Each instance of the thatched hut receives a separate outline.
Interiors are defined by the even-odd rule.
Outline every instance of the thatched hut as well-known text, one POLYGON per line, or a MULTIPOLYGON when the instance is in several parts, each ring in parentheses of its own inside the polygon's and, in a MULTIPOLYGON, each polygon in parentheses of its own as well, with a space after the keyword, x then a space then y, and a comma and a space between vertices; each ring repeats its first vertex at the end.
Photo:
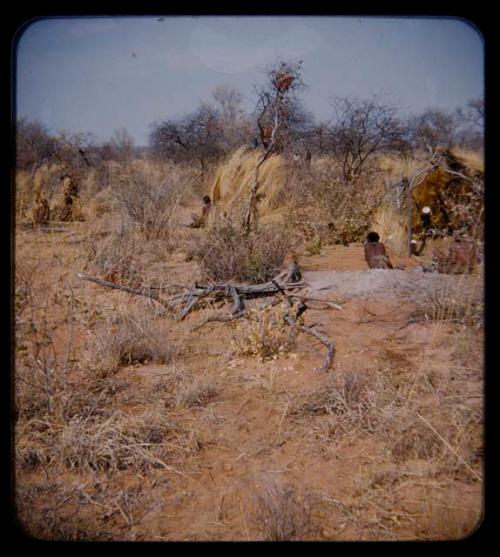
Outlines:
POLYGON ((484 207, 483 188, 484 180, 482 159, 476 155, 457 150, 446 149, 438 152, 429 166, 414 182, 409 178, 405 179, 399 184, 388 189, 385 201, 375 213, 372 225, 379 233, 393 253, 399 256, 409 255, 410 240, 414 238, 421 242, 423 237, 432 238, 449 236, 456 230, 466 230, 477 239, 482 237, 484 218, 484 207))

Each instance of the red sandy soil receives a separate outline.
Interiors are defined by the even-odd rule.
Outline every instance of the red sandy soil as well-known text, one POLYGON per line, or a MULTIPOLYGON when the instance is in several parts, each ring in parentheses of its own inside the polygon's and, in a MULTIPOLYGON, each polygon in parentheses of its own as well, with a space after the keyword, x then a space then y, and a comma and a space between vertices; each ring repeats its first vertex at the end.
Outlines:
MULTIPOLYGON (((270 527, 258 519, 265 516, 257 498, 269 484, 291 489, 295 512, 310 516, 291 538, 306 540, 452 539, 471 533, 480 520, 482 505, 481 459, 482 429, 481 330, 470 334, 470 353, 456 355, 463 330, 452 323, 410 319, 414 308, 409 298, 371 293, 345 300, 330 292, 323 296, 341 303, 343 310, 311 308, 305 313, 305 324, 317 323, 337 347, 334 365, 327 374, 315 371, 323 362, 326 348, 312 337, 301 333, 294 351, 270 361, 232 355, 231 338, 239 332, 240 322, 209 323, 196 332, 192 330, 211 310, 196 311, 180 324, 164 318, 161 326, 166 338, 182 348, 172 363, 125 366, 105 379, 115 390, 102 403, 132 415, 154 407, 188 431, 186 445, 165 455, 169 467, 104 472, 16 467, 18 512, 23 527, 35 537, 131 540, 252 540, 269 538, 270 527), (333 414, 299 411, 309 399, 336 384, 341 391, 350 372, 370 379, 371 391, 383 395, 384 384, 403 393, 405 401, 391 420, 391 405, 385 407, 387 421, 383 429, 333 414), (177 407, 171 403, 176 387, 174 373, 188 373, 192 380, 203 378, 213 389, 212 397, 195 407, 177 407), (434 449, 426 451, 415 442, 411 451, 397 450, 403 437, 417 434, 434 449), (401 414, 414 428, 409 432, 398 427, 401 414), (455 425, 455 414, 471 417, 455 425)), ((17 263, 38 265, 37 288, 72 290, 81 308, 106 314, 119 307, 152 309, 145 300, 78 280, 75 273, 82 270, 81 243, 87 223, 73 223, 62 233, 17 232, 17 263)), ((361 243, 348 246, 325 246, 320 255, 300 258, 305 274, 316 271, 368 273, 361 243)), ((196 264, 175 249, 171 255, 156 258, 147 270, 152 277, 167 271, 172 281, 190 282, 196 275, 196 264)), ((89 377, 78 355, 92 329, 76 326, 74 375, 83 382, 89 377)), ((69 332, 60 310, 54 306, 54 329, 61 352, 69 332)), ((395 264, 406 268, 405 273, 421 264, 416 258, 392 258, 395 264)), ((185 230, 185 235, 204 232, 185 230)))

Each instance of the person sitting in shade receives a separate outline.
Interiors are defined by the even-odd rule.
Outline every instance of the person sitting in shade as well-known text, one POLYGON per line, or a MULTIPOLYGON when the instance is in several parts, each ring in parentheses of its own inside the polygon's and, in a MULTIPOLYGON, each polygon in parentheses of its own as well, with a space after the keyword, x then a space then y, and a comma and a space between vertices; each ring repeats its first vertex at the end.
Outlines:
POLYGON ((206 194, 202 199, 202 209, 201 216, 196 215, 192 215, 193 220, 189 227, 196 228, 202 228, 206 226, 209 214, 212 207, 212 203, 210 197, 206 194))

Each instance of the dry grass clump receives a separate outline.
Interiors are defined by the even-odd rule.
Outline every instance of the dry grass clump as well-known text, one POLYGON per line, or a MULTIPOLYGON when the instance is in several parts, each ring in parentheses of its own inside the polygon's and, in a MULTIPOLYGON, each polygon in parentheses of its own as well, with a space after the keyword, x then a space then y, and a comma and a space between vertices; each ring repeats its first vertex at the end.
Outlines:
POLYGON ((291 247, 291 240, 283 231, 272 226, 263 228, 246 236, 243 231, 229 222, 220 225, 212 230, 209 236, 201 240, 199 244, 193 248, 193 255, 198 261, 202 271, 207 279, 215 282, 234 281, 241 281, 255 283, 265 282, 277 275, 291 247))
POLYGON ((437 436, 423 423, 415 417, 415 420, 405 420, 403 425, 399 430, 397 436, 390 441, 390 448, 391 454, 396 463, 400 463, 410 459, 422 459, 429 460, 440 457, 444 451, 444 446, 437 436))
POLYGON ((107 187, 97 193, 89 199, 84 208, 86 217, 91 219, 95 219, 111 213, 115 208, 115 200, 114 200, 111 188, 107 187))
POLYGON ((425 320, 456 323, 470 327, 479 328, 484 322, 484 294, 481 276, 468 277, 464 275, 446 284, 435 284, 430 289, 426 289, 412 296, 412 301, 416 307, 411 317, 413 321, 425 320))
POLYGON ((370 227, 378 232, 382 241, 391 254, 401 257, 408 255, 408 227, 407 218, 404 211, 397 209, 387 202, 383 202, 372 214, 370 227))
POLYGON ((66 467, 82 470, 122 470, 126 469, 141 470, 159 466, 168 467, 163 461, 165 449, 162 443, 176 436, 179 430, 177 426, 165 418, 161 411, 153 409, 138 415, 129 415, 123 412, 117 411, 108 418, 104 419, 89 418, 83 419, 76 418, 68 423, 60 433, 60 444, 58 458, 66 467))
MULTIPOLYGON (((122 469, 127 466, 141 468, 147 465, 161 465, 159 454, 161 440, 172 427, 159 412, 151 410, 138 416, 129 416, 113 409, 111 396, 115 393, 115 386, 98 374, 77 378, 69 379, 67 362, 72 360, 58 359, 52 340, 43 348, 32 347, 30 351, 35 350, 36 357, 29 354, 18 363, 16 369, 16 462, 18 467, 24 469, 59 466, 82 469, 122 469)), ((115 364, 122 357, 132 357, 132 349, 137 350, 137 345, 129 346, 125 344, 111 356, 115 364)), ((158 347, 141 346, 140 357, 155 357, 163 361, 164 354, 154 355, 158 347)), ((105 351, 96 367, 109 369, 105 351)))
POLYGON ((482 421, 481 412, 474 416, 465 415, 448 407, 446 412, 442 412, 442 408, 422 408, 423 414, 417 408, 413 408, 399 419, 393 428, 392 434, 388 439, 388 448, 394 461, 399 464, 407 460, 420 459, 434 463, 436 473, 443 473, 447 476, 469 483, 482 480, 481 466, 483 446, 481 438, 481 425, 482 421), (426 418, 424 414, 433 414, 426 418))
POLYGON ((311 519, 310 503, 307 497, 302 496, 292 487, 265 477, 258 484, 254 498, 255 509, 251 517, 251 521, 259 536, 266 541, 288 541, 300 539, 310 527, 311 519))
POLYGON ((16 170, 15 177, 15 205, 16 209, 15 212, 16 220, 18 223, 26 219, 32 208, 34 202, 34 198, 32 190, 33 186, 32 176, 28 172, 24 171, 16 170))
POLYGON ((192 371, 187 368, 178 366, 174 364, 169 373, 169 379, 167 387, 171 394, 165 399, 165 406, 171 408, 193 408, 206 406, 210 402, 218 395, 218 390, 213 379, 207 376, 195 376, 192 371))
POLYGON ((16 461, 23 467, 32 467, 36 465, 62 467, 82 471, 145 470, 158 467, 169 468, 163 459, 166 455, 165 442, 177 437, 182 431, 177 425, 165 418, 163 413, 155 408, 135 416, 117 410, 109 416, 74 417, 67 422, 30 421, 20 429, 16 446, 16 461))
POLYGON ((181 196, 183 195, 183 184, 173 176, 152 165, 131 164, 124 167, 119 183, 113 190, 114 195, 125 215, 138 225, 140 231, 146 239, 168 239, 170 235, 181 196))
MULTIPOLYGON (((51 291, 45 291, 42 298, 42 292, 34 287, 33 276, 29 271, 25 274, 21 271, 22 276, 18 284, 21 288, 16 293, 16 305, 19 310, 16 314, 16 361, 15 384, 15 403, 16 415, 29 418, 56 412, 59 406, 58 394, 64 386, 72 349, 72 338, 68 339, 64 352, 56 350, 56 340, 52 313, 54 298, 51 291)), ((68 305, 66 318, 70 321, 72 317, 73 308, 68 305)))
POLYGON ((383 194, 383 188, 381 180, 374 174, 365 177, 357 183, 348 185, 342 180, 340 170, 336 161, 332 157, 314 162, 312 172, 302 169, 289 176, 288 188, 295 210, 292 211, 292 219, 295 226, 316 229, 310 231, 317 235, 320 230, 324 238, 330 242, 343 244, 362 241, 369 229, 373 213, 380 204, 383 194), (314 216, 308 215, 303 207, 315 208, 314 216))
POLYGON ((121 539, 136 540, 133 528, 137 514, 140 514, 142 506, 151 500, 143 485, 133 485, 125 488, 121 486, 108 487, 106 481, 96 480, 96 476, 92 473, 90 481, 77 480, 73 483, 67 480, 43 481, 33 483, 16 485, 15 496, 16 513, 19 524, 29 536, 39 540, 62 541, 111 541, 121 539), (120 535, 113 531, 110 527, 113 522, 120 523, 120 535), (127 527, 128 531, 123 532, 122 527, 127 527))
MULTIPOLYGON (((245 212, 251 188, 255 178, 255 171, 262 153, 260 150, 249 149, 246 145, 237 150, 218 166, 215 172, 213 184, 211 190, 211 197, 215 204, 214 216, 218 217, 224 212, 232 215, 235 219, 240 220, 245 212)), ((259 172, 259 194, 257 206, 257 217, 269 216, 283 205, 283 195, 286 189, 285 184, 284 158, 280 155, 272 155, 261 166, 259 172)))
POLYGON ((232 345, 235 355, 257 357, 264 361, 282 357, 291 351, 296 345, 297 331, 285 322, 284 317, 291 310, 286 303, 261 309, 253 309, 248 312, 248 318, 239 321, 232 341, 232 345))
POLYGON ((31 171, 20 170, 16 170, 15 180, 16 190, 16 218, 18 223, 28 217, 37 204, 37 197, 43 197, 50 205, 57 195, 57 191, 61 189, 61 176, 63 169, 60 165, 54 164, 44 164, 31 171))
POLYGON ((106 280, 113 282, 118 282, 130 285, 141 282, 140 263, 141 243, 130 229, 123 226, 109 233, 98 229, 89 235, 87 242, 87 264, 85 270, 89 267, 94 272, 106 280))
POLYGON ((324 387, 299 398, 291 407, 288 414, 294 421, 309 421, 317 417, 319 418, 314 427, 319 426, 320 436, 327 442, 338 439, 345 434, 362 434, 381 437, 387 442, 405 428, 414 424, 416 412, 418 408, 418 396, 429 393, 430 387, 424 372, 415 375, 396 370, 395 374, 389 369, 374 371, 355 371, 338 369, 335 376, 324 387))
POLYGON ((349 371, 341 372, 325 387, 310 394, 292 407, 289 414, 292 418, 299 419, 314 416, 328 415, 329 421, 329 434, 335 434, 339 431, 346 431, 359 428, 367 432, 373 432, 380 426, 381 418, 379 414, 377 385, 367 372, 349 371))
POLYGON ((183 408, 202 407, 209 403, 217 394, 217 390, 209 378, 205 377, 201 377, 190 381, 185 381, 181 383, 175 394, 175 406, 183 408))
POLYGON ((160 331, 158 321, 144 314, 130 316, 122 314, 105 322, 95 331, 90 334, 86 350, 86 365, 92 370, 100 375, 106 375, 115 371, 122 367, 134 364, 143 364, 147 363, 164 364, 171 362, 176 353, 176 348, 166 340, 160 331))
POLYGON ((15 280, 14 305, 16 322, 20 324, 24 313, 33 303, 33 291, 34 275, 37 267, 33 264, 27 264, 23 262, 16 262, 15 273, 15 280))
POLYGON ((34 224, 48 224, 51 217, 51 213, 49 204, 47 200, 41 196, 37 196, 32 212, 32 220, 34 224))

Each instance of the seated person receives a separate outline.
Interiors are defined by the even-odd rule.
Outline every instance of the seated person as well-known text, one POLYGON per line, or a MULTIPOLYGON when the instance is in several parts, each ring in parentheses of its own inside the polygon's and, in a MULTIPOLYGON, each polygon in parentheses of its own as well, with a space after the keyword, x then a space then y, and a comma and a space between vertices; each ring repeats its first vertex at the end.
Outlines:
POLYGON ((371 232, 367 235, 367 239, 364 245, 365 259, 370 268, 387 269, 393 269, 393 266, 389 258, 386 253, 384 244, 378 240, 381 238, 377 232, 371 232))
POLYGON ((465 231, 454 231, 452 242, 446 250, 442 248, 434 250, 433 259, 437 264, 437 270, 441 273, 453 274, 470 273, 474 269, 476 261, 476 246, 472 237, 465 231))
POLYGON ((212 205, 210 197, 206 194, 202 199, 203 203, 201 216, 196 215, 192 214, 193 222, 189 225, 193 228, 198 228, 205 227, 212 205))

